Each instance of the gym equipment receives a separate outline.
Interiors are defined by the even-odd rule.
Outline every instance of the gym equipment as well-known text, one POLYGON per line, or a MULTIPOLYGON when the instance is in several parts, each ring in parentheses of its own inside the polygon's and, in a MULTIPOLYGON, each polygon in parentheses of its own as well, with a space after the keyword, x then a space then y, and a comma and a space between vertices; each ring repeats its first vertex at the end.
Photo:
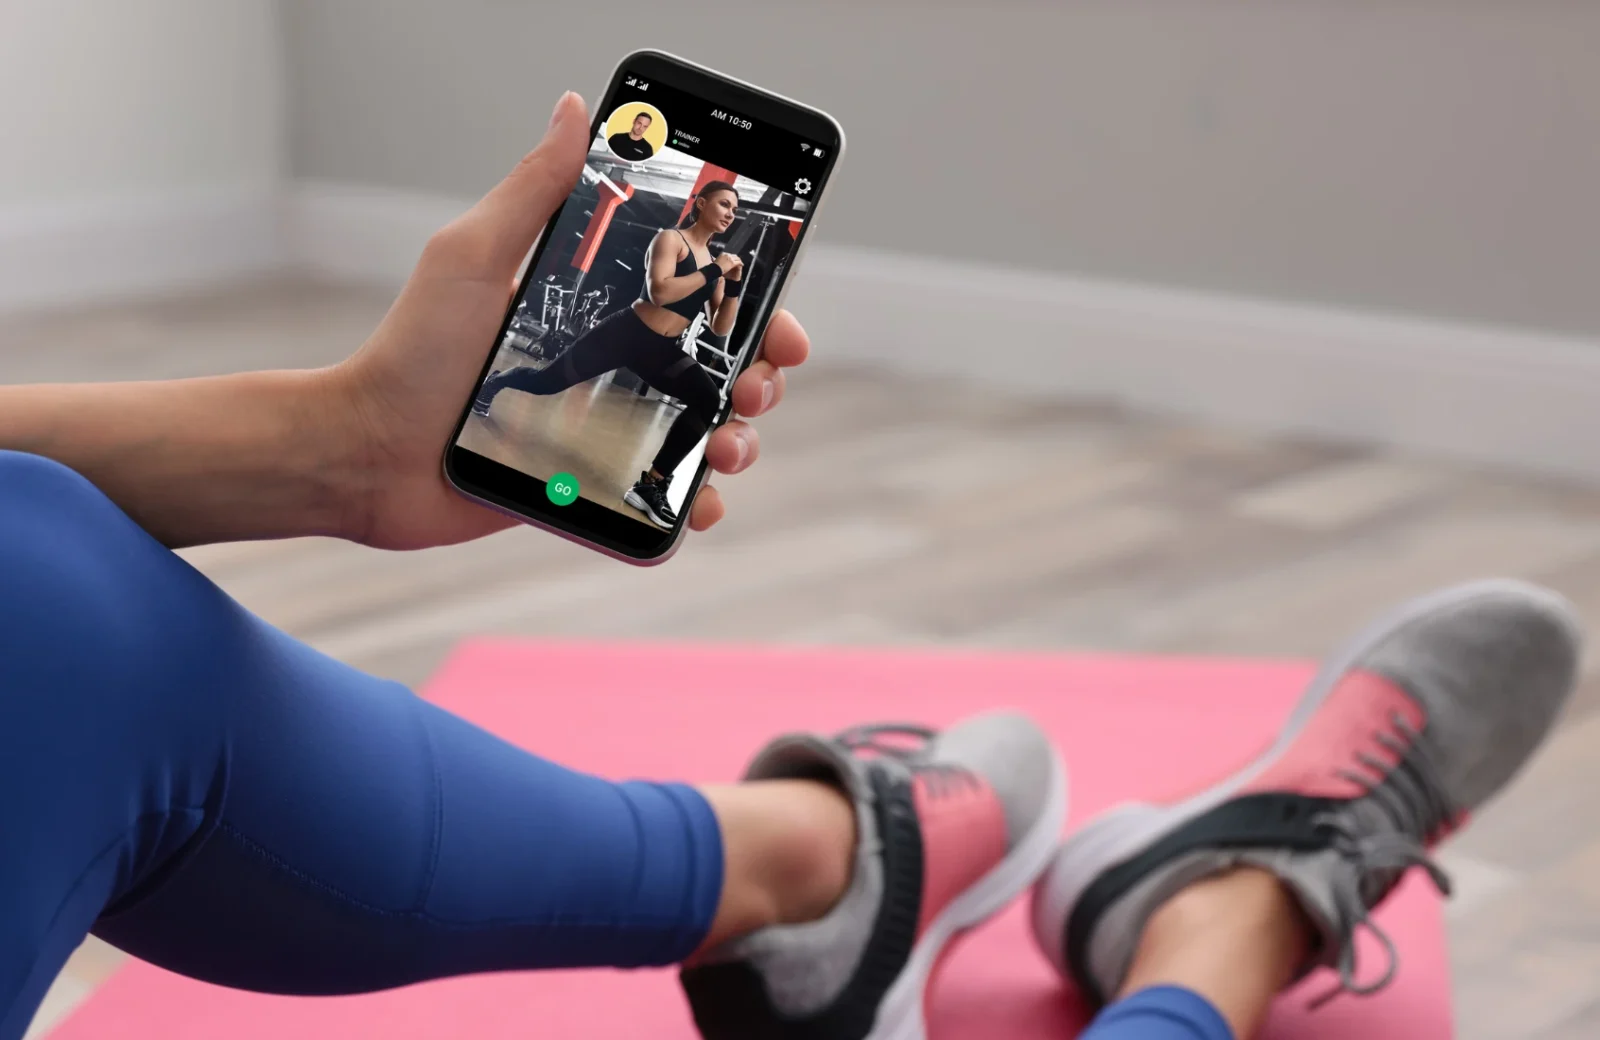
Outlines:
POLYGON ((525 353, 535 353, 536 344, 544 335, 545 327, 532 310, 526 297, 518 303, 510 322, 504 344, 525 353))
POLYGON ((596 326, 607 315, 612 296, 612 288, 609 284, 583 294, 564 285, 552 274, 541 285, 541 298, 537 311, 530 300, 532 292, 527 293, 512 314, 504 344, 536 358, 550 360, 557 357, 582 335, 596 326))
MULTIPOLYGON (((609 776, 681 777, 694 782, 730 782, 771 735, 795 729, 835 730, 874 719, 904 719, 940 726, 1000 704, 1029 712, 1054 736, 1069 765, 1072 827, 1121 800, 1171 797, 1247 762, 1275 735, 1314 667, 1292 663, 1115 657, 483 641, 460 648, 426 689, 429 698, 522 746, 567 764, 609 776), (654 677, 646 693, 632 677, 643 672, 654 677), (708 685, 705 676, 741 677, 708 685)), ((50 1036, 52 1040, 258 1040, 376 1037, 394 1040, 525 1038, 530 1035, 589 1040, 692 1040, 696 1036, 672 972, 556 972, 453 979, 359 997, 289 998, 226 991, 134 962, 123 968, 50 1036)), ((1372 997, 1341 996, 1314 1013, 1306 1005, 1332 982, 1322 970, 1278 1002, 1263 1036, 1268 1040, 1448 1040, 1454 1031, 1440 900, 1421 873, 1409 878, 1375 917, 1402 951, 1394 983, 1372 997)), ((1086 1013, 1065 992, 1032 943, 1021 902, 953 948, 928 1004, 929 1035, 940 1040, 1064 1040, 1082 1026, 1086 1013)), ((1359 962, 1378 970, 1380 950, 1363 935, 1359 962)))
POLYGON ((580 329, 579 335, 597 325, 604 315, 611 299, 612 286, 604 285, 599 289, 583 294, 573 313, 573 324, 580 329))
POLYGON ((568 301, 573 294, 573 290, 563 287, 556 275, 549 275, 540 286, 540 301, 536 306, 533 301, 535 293, 531 285, 514 309, 503 344, 530 355, 547 360, 555 355, 543 349, 542 345, 552 331, 560 327, 568 312, 568 301))
POLYGON ((600 323, 611 300, 612 286, 607 286, 578 295, 575 290, 556 289, 560 295, 555 314, 556 321, 549 326, 547 332, 538 344, 539 352, 546 359, 558 358, 573 342, 600 323))
POLYGON ((718 384, 721 399, 726 402, 732 383, 731 375, 738 357, 725 348, 725 337, 713 337, 706 333, 709 323, 703 315, 696 317, 680 339, 680 344, 718 384), (720 367, 716 364, 707 364, 708 357, 720 361, 720 367))

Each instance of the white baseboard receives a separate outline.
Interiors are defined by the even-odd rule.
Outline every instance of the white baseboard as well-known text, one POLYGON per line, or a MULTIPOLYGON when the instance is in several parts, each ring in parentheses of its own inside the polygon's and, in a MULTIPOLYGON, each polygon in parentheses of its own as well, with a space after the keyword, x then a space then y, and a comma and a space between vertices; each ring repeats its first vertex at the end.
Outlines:
POLYGON ((843 249, 810 253, 789 300, 824 353, 836 342, 852 356, 900 371, 953 375, 1027 394, 1095 400, 1257 432, 1306 435, 1393 447, 1466 462, 1600 481, 1600 341, 1502 329, 1118 284, 843 249))
MULTIPOLYGON (((952 375, 1026 395, 1095 400, 1256 432, 1307 435, 1385 446, 1468 462, 1600 481, 1600 341, 1113 283, 866 250, 818 246, 811 248, 788 301, 810 330, 817 356, 914 373, 952 375)), ((301 265, 331 276, 388 285, 401 283, 430 233, 466 209, 467 201, 307 182, 290 192, 286 217, 288 251, 301 265)))
POLYGON ((0 209, 0 311, 52 306, 161 293, 260 274, 281 266, 285 259, 280 233, 280 201, 276 189, 265 185, 199 190, 162 196, 35 205, 0 209))

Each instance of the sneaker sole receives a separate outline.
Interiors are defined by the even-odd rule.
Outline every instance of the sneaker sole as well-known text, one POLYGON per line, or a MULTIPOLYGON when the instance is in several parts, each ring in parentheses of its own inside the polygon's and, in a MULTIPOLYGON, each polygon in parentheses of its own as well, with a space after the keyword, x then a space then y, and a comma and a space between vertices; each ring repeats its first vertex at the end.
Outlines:
POLYGON ((1125 803, 1098 815, 1062 845, 1049 878, 1037 890, 1032 914, 1036 942, 1065 979, 1072 980, 1062 948, 1068 914, 1104 867, 1127 860, 1161 836, 1216 807, 1276 762, 1288 750, 1340 680, 1363 657, 1394 630, 1432 612, 1486 595, 1512 593, 1544 599, 1554 596, 1546 590, 1513 580, 1487 580, 1456 586, 1410 600, 1370 623, 1322 665, 1295 707, 1274 744, 1250 764, 1214 786, 1182 802, 1166 806, 1147 803, 1125 803), (1095 864, 1091 872, 1071 868, 1075 861, 1095 864))
POLYGON ((636 492, 630 490, 624 494, 624 503, 644 513, 656 525, 669 530, 674 525, 659 516, 636 492))
POLYGON ((876 1025, 866 1040, 925 1040, 927 1034, 923 1000, 929 977, 946 947, 963 933, 989 919, 1026 893, 1050 864, 1067 818, 1068 786, 1066 766, 1058 754, 1053 754, 1049 793, 1041 817, 1004 859, 955 899, 934 919, 914 948, 905 968, 886 994, 878 1010, 876 1025))

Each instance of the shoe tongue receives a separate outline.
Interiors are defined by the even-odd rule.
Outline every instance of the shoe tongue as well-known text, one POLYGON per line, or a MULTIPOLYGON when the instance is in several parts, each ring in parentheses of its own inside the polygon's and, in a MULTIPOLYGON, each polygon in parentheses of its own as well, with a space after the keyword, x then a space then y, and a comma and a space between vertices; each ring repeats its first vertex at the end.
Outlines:
POLYGON ((866 764, 838 742, 810 734, 795 734, 777 738, 759 753, 746 771, 745 780, 802 779, 813 780, 840 787, 856 802, 870 800, 870 788, 866 764))
POLYGON ((1330 849, 1309 852, 1280 849, 1249 849, 1240 851, 1237 861, 1240 865, 1253 866, 1273 874, 1295 898, 1319 940, 1309 954, 1308 961, 1297 974, 1296 981, 1317 966, 1337 966, 1346 944, 1355 941, 1351 930, 1353 923, 1343 922, 1335 894, 1339 886, 1355 884, 1357 879, 1349 877, 1351 867, 1337 851, 1330 849))

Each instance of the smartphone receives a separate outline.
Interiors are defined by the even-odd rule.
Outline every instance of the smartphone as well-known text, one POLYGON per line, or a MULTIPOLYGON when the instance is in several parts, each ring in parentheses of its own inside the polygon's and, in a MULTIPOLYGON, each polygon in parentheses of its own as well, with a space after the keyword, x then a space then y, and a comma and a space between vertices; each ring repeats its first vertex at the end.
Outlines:
POLYGON ((457 490, 476 501, 626 562, 650 566, 671 558, 684 537, 690 505, 707 476, 706 438, 731 416, 733 381, 757 358, 764 330, 783 300, 846 144, 841 126, 820 111, 663 52, 646 49, 621 60, 595 112, 581 181, 545 227, 443 460, 446 477, 457 490))

